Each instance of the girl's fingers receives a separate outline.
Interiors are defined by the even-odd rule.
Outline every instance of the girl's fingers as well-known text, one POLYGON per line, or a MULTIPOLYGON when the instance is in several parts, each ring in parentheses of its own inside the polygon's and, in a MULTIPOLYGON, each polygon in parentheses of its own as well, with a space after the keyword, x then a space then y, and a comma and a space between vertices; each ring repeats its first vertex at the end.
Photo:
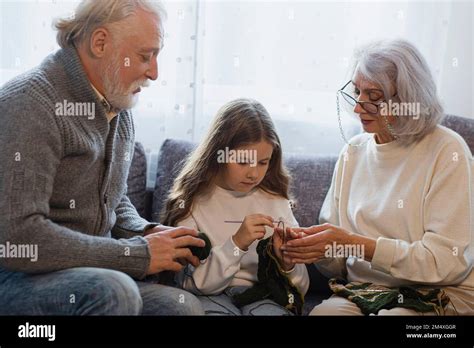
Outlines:
POLYGON ((266 231, 266 230, 264 226, 258 226, 253 229, 253 233, 264 233, 265 235, 266 231))
POLYGON ((274 227, 273 219, 263 218, 262 219, 260 223, 262 225, 268 226, 269 227, 273 229, 274 227))
POLYGON ((266 215, 262 215, 262 216, 273 223, 274 222, 274 218, 272 216, 266 215))
POLYGON ((279 228, 275 228, 274 231, 274 236, 278 237, 276 238, 280 238, 282 239, 284 234, 283 231, 283 229, 279 228))
POLYGON ((282 240, 280 236, 277 235, 279 234, 274 234, 272 238, 273 238, 273 245, 280 250, 282 245, 282 240))
POLYGON ((255 225, 261 225, 268 226, 272 228, 274 227, 273 220, 274 219, 270 216, 261 214, 256 214, 254 219, 253 220, 252 224, 255 225))
POLYGON ((246 219, 249 218, 254 220, 259 219, 264 219, 268 220, 272 222, 274 221, 274 218, 271 216, 263 214, 252 214, 254 215, 250 215, 246 216, 246 219))

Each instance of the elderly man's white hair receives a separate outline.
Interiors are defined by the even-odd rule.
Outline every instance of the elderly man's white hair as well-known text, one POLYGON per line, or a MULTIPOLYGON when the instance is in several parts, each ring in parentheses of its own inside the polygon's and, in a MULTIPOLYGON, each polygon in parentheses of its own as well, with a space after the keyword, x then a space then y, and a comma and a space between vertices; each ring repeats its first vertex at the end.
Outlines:
MULTIPOLYGON (((159 20, 159 26, 160 36, 163 37, 163 31, 162 22, 166 16, 166 12, 159 1, 147 0, 83 0, 77 7, 73 16, 63 19, 56 20, 55 26, 58 31, 57 36, 57 41, 60 47, 64 48, 72 45, 76 46, 90 39, 93 32, 100 27, 108 27, 110 30, 114 23, 121 21, 131 15, 135 14, 138 8, 156 15, 159 20)), ((115 28, 116 32, 121 29, 115 28)), ((129 31, 129 27, 124 29, 129 31)))
POLYGON ((385 100, 404 103, 419 103, 420 109, 420 116, 398 116, 393 127, 402 144, 407 145, 418 141, 433 130, 440 123, 444 116, 444 112, 437 94, 436 86, 429 68, 425 60, 418 50, 410 43, 404 40, 399 39, 395 40, 386 40, 373 42, 356 50, 355 58, 354 73, 359 74, 367 80, 380 86, 384 92, 385 100), (396 97, 392 96, 395 91, 396 97))

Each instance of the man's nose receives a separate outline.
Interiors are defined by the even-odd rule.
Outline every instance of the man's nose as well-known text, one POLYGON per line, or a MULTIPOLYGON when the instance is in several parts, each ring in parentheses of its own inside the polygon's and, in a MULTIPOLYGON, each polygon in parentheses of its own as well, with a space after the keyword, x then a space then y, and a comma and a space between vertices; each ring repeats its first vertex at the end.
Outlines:
POLYGON ((158 77, 158 66, 157 57, 154 59, 152 59, 150 69, 147 70, 146 73, 147 78, 153 81, 155 81, 158 77))

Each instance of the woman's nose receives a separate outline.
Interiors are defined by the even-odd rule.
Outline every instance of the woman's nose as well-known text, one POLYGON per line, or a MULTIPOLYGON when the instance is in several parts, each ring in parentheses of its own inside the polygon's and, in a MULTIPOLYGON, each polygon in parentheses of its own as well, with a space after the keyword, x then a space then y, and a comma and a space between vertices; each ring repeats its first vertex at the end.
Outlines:
POLYGON ((354 112, 358 114, 366 113, 365 112, 365 111, 359 103, 356 103, 355 107, 354 105, 354 112))

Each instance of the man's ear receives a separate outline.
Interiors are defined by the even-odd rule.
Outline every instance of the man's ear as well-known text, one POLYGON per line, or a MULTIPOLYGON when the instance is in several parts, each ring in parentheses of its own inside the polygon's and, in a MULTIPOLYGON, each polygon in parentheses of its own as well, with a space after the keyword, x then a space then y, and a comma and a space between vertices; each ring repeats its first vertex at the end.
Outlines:
POLYGON ((96 29, 92 34, 90 40, 90 45, 89 49, 93 57, 98 58, 102 58, 105 54, 107 46, 111 44, 111 36, 109 31, 105 28, 101 27, 96 29))

